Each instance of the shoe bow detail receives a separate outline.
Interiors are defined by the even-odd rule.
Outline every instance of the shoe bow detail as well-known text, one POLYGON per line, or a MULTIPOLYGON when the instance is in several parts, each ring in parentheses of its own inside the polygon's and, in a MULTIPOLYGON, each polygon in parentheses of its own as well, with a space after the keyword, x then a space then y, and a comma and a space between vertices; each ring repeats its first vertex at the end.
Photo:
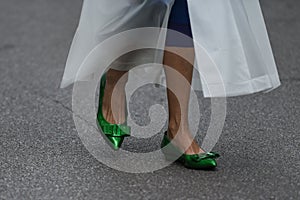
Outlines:
POLYGON ((130 136, 131 127, 126 125, 120 124, 114 124, 104 123, 106 122, 100 121, 103 122, 101 125, 103 131, 105 135, 107 135, 115 137, 121 137, 130 136))
POLYGON ((194 161, 198 161, 209 158, 214 159, 220 157, 220 154, 213 152, 205 152, 207 153, 203 153, 191 155, 191 157, 194 161))

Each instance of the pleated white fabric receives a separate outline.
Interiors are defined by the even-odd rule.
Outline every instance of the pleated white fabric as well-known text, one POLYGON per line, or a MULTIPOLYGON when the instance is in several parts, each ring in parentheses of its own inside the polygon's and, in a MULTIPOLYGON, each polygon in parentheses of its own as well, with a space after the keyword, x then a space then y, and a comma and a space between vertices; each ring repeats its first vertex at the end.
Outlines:
MULTIPOLYGON (((195 90, 202 90, 205 97, 235 96, 249 94, 262 91, 269 91, 279 86, 280 82, 260 5, 258 0, 188 0, 188 5, 194 42, 200 45, 195 45, 196 58, 195 61, 195 68, 192 85, 195 90), (206 56, 201 48, 205 49, 206 56)), ((115 34, 135 28, 144 27, 161 27, 166 28, 171 8, 175 0, 84 0, 80 21, 72 43, 61 84, 62 88, 74 83, 76 79, 77 73, 83 62, 95 47, 106 39, 115 34)), ((141 77, 153 78, 163 82, 164 80, 164 73, 162 69, 141 68, 132 73, 130 71, 129 80, 141 77)), ((136 63, 140 63, 148 54, 143 53, 132 57, 114 62, 111 67, 115 69, 126 70, 131 69, 136 63)), ((136 41, 136 42, 146 39, 141 36, 136 41)), ((159 38, 151 38, 154 42, 158 42, 159 38)), ((165 37, 163 31, 160 39, 165 37)), ((160 41, 160 46, 165 41, 160 41)))

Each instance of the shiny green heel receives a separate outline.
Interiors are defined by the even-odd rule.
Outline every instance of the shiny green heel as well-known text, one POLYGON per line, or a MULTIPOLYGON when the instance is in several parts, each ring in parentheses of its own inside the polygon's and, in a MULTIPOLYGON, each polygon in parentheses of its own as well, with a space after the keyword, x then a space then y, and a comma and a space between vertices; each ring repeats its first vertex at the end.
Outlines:
POLYGON ((166 160, 171 161, 177 161, 183 164, 186 168, 197 169, 203 169, 208 170, 216 168, 217 166, 216 158, 220 157, 221 156, 217 153, 213 152, 209 152, 197 154, 190 155, 182 153, 181 150, 174 145, 171 142, 167 135, 167 132, 165 132, 164 135, 161 145, 162 151, 164 153, 166 160), (172 144, 168 145, 170 143, 172 144))
POLYGON ((105 137, 104 137, 108 143, 113 149, 118 150, 121 146, 123 142, 125 137, 130 136, 130 130, 131 132, 130 126, 127 126, 127 109, 126 112, 126 120, 124 123, 120 124, 112 124, 106 121, 103 115, 102 108, 104 93, 105 86, 106 82, 106 72, 101 78, 100 85, 100 89, 99 104, 97 118, 98 124, 100 127, 105 137))

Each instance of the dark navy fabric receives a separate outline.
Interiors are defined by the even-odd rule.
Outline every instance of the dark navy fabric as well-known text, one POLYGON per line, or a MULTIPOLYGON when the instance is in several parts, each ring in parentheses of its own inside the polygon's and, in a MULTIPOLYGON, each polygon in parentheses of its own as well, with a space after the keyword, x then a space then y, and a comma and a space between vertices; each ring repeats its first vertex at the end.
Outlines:
MULTIPOLYGON (((173 7, 172 7, 169 19, 168 25, 168 29, 171 29, 177 31, 186 35, 192 38, 192 33, 190 23, 187 0, 175 0, 173 7)), ((193 45, 192 39, 184 39, 176 37, 174 34, 167 33, 166 44, 166 46, 171 46, 188 47, 192 47, 193 45)))
POLYGON ((188 7, 187 0, 175 0, 174 4, 171 11, 169 21, 171 25, 173 24, 177 24, 188 25, 190 20, 189 18, 188 7))

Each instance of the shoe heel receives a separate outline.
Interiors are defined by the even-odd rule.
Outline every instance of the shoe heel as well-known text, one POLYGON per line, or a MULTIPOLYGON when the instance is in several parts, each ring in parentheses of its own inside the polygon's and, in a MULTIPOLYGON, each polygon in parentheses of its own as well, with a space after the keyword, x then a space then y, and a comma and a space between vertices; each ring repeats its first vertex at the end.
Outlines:
POLYGON ((161 150, 164 155, 165 159, 168 161, 177 161, 182 155, 182 153, 175 147, 170 142, 166 136, 164 136, 164 137, 161 144, 161 150))
POLYGON ((166 160, 169 161, 175 161, 179 159, 180 155, 177 154, 177 155, 173 153, 169 150, 169 147, 168 149, 164 148, 163 147, 162 151, 166 160))

